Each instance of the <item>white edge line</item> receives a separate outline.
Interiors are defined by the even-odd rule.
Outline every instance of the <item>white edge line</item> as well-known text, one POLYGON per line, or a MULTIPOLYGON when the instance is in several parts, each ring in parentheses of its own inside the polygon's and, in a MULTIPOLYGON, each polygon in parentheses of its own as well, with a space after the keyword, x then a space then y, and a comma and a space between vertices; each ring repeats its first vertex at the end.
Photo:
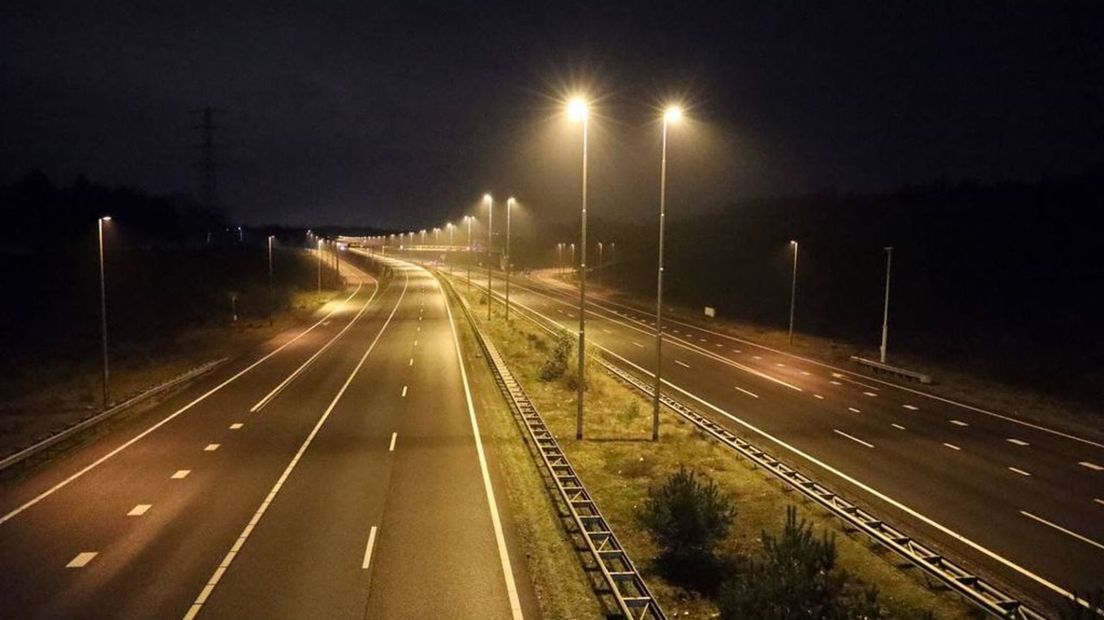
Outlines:
POLYGON ((1104 551, 1104 544, 1096 541, 1044 519, 1026 511, 1020 510, 1021 514, 1075 538, 1104 551))
POLYGON ((844 437, 856 442, 869 448, 874 448, 874 445, 837 429, 833 429, 834 432, 844 437))
POLYGON ((267 495, 220 564, 184 616, 185 620, 191 620, 197 615, 226 570, 237 555, 255 526, 269 507, 336 406, 386 330, 405 296, 409 277, 406 276, 402 293, 387 319, 343 384, 329 404, 267 495))
MULTIPOLYGON (((5 523, 19 514, 38 503, 113 457, 194 406, 239 378, 296 341, 320 325, 337 311, 337 306, 317 322, 298 334, 290 340, 262 357, 220 384, 195 399, 93 462, 1 517, 0 524, 5 523)), ((352 298, 360 289, 362 285, 358 284, 357 288, 345 299, 343 303, 352 298)))
POLYGON ((457 359, 461 374, 469 416, 486 494, 508 595, 512 617, 516 620, 523 619, 523 614, 504 536, 499 513, 489 475, 488 468, 467 375, 450 304, 446 301, 445 307, 447 311, 457 359))

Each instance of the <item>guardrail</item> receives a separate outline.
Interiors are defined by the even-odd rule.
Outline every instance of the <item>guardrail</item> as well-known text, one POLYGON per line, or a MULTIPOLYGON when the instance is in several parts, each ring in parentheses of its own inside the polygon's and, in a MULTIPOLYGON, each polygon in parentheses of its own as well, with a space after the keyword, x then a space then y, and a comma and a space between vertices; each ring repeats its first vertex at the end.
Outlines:
POLYGON ((12 454, 0 460, 0 472, 34 455, 108 419, 120 412, 141 402, 166 391, 176 386, 205 374, 225 362, 228 358, 221 358, 201 365, 153 387, 141 393, 107 409, 100 413, 72 425, 30 446, 12 454))
MULTIPOLYGON (((995 584, 961 566, 930 547, 920 542, 767 452, 758 448, 721 425, 667 394, 661 393, 661 403, 714 438, 773 475, 785 484, 832 513, 846 525, 864 533, 873 540, 933 576, 980 608, 996 617, 1018 620, 1046 620, 1046 616, 1033 609, 1025 603, 1007 594, 995 584)), ((652 385, 614 364, 601 355, 594 355, 602 368, 614 378, 651 399, 654 393, 652 385)), ((554 334, 572 331, 532 313, 522 306, 514 306, 526 311, 517 313, 545 331, 554 334)))
POLYGON ((917 381, 923 384, 931 384, 932 380, 931 376, 926 374, 886 364, 857 356, 851 356, 850 359, 855 362, 881 372, 917 381))
POLYGON ((606 603, 625 617, 638 620, 666 620, 665 615, 605 518, 536 408, 494 345, 480 330, 465 299, 456 293, 448 279, 441 277, 455 299, 460 300, 460 305, 487 360, 497 385, 505 398, 517 423, 524 431, 530 448, 542 469, 542 474, 561 515, 567 515, 570 526, 567 531, 576 539, 576 547, 585 549, 593 561, 593 566, 586 566, 588 574, 599 573, 601 581, 594 584, 596 590, 607 598, 606 603))

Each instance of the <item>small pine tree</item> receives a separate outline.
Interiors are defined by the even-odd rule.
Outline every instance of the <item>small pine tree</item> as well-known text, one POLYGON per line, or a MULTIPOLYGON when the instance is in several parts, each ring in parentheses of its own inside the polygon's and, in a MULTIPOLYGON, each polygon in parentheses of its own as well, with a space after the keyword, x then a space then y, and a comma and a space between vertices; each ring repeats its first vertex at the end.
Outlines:
POLYGON ((566 371, 569 358, 574 348, 574 340, 570 334, 562 333, 557 337, 554 345, 548 354, 539 372, 539 378, 543 381, 547 382, 556 380, 562 377, 566 371))
POLYGON ((797 520, 796 509, 789 506, 785 525, 779 537, 764 531, 762 538, 763 552, 761 558, 744 558, 721 592, 718 603, 722 619, 799 620, 843 620, 876 619, 883 616, 875 590, 858 587, 847 573, 836 568, 836 551, 834 538, 829 536, 816 537, 809 523, 797 520))

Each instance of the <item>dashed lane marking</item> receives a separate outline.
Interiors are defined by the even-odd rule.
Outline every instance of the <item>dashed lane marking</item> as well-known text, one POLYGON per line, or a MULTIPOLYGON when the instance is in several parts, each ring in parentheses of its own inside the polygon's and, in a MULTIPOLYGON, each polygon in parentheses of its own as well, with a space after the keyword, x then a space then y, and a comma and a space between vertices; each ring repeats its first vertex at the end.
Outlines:
POLYGON ((675 360, 675 363, 686 368, 690 368, 690 365, 686 363, 679 360, 675 360))
POLYGON ((1020 510, 1021 514, 1034 520, 1066 534, 1099 549, 1104 550, 1104 543, 1099 542, 1082 535, 1028 512, 1020 510))
POLYGON ((738 386, 734 386, 736 390, 740 391, 740 392, 757 399, 760 397, 758 395, 745 389, 738 386))
POLYGON ((1013 472, 1021 475, 1026 477, 1030 477, 1031 475, 1030 473, 1024 470, 1015 467, 1009 466, 1008 469, 1013 472))
POLYGON ((220 446, 221 445, 216 443, 212 443, 205 446, 204 451, 211 452, 216 451, 220 446))
POLYGON ((372 526, 370 529, 369 535, 362 563, 362 569, 366 569, 370 567, 370 562, 377 532, 377 526, 372 526))
POLYGON ((1019 439, 1013 438, 1007 438, 1006 441, 1015 445, 1020 446, 1028 446, 1031 445, 1027 442, 1019 439))
POLYGON ((896 423, 891 423, 891 426, 899 430, 908 430, 903 426, 896 423))
POLYGON ((243 423, 237 422, 236 423, 232 423, 229 427, 230 430, 239 430, 243 427, 243 423))
POLYGON ((961 448, 955 445, 948 443, 943 443, 944 446, 954 450, 959 451, 961 450, 961 448))
POLYGON ((819 394, 813 394, 814 398, 821 400, 824 400, 825 397, 819 394))
POLYGON ((172 474, 171 479, 182 479, 186 477, 190 474, 191 470, 179 470, 172 474))
POLYGON ((1091 462, 1083 461, 1078 463, 1080 465, 1094 471, 1104 471, 1104 466, 1099 465, 1091 462))
POLYGON ((874 448, 874 445, 837 429, 833 429, 834 432, 853 441, 854 441, 869 448, 874 448))
POLYGON ((394 451, 397 438, 397 432, 393 432, 390 441, 389 448, 389 452, 393 452, 394 451))
POLYGON ((854 413, 861 413, 861 410, 858 409, 853 407, 848 407, 848 410, 854 413))
POLYGON ((80 552, 70 562, 66 564, 66 568, 83 568, 97 556, 99 552, 80 552))
POLYGON ((909 404, 903 404, 902 407, 908 410, 915 411, 917 411, 919 408, 913 405, 909 404))
POLYGON ((961 427, 967 427, 970 425, 969 424, 960 420, 954 419, 948 421, 953 425, 954 425, 961 427))
POLYGON ((147 504, 138 504, 127 513, 127 516, 141 516, 145 514, 153 505, 147 504))
POLYGON ((406 398, 408 390, 408 386, 405 386, 404 384, 402 391, 402 397, 406 398))

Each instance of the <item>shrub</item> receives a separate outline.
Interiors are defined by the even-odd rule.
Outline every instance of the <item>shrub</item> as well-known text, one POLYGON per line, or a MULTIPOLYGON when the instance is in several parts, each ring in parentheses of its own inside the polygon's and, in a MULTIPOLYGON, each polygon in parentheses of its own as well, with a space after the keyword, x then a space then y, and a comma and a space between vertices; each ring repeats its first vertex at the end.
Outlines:
POLYGON ((574 348, 574 340, 570 334, 562 333, 556 337, 555 344, 549 352, 539 372, 539 378, 543 381, 547 382, 556 380, 564 376, 568 366, 568 361, 574 348))
POLYGON ((731 498, 721 492, 714 480, 681 466, 679 471, 671 474, 661 486, 651 488, 639 519, 660 549, 657 565, 661 572, 672 582, 706 592, 716 589, 721 563, 715 553, 717 544, 725 538, 735 517, 736 511, 731 498))
POLYGON ((797 620, 802 619, 832 620, 875 619, 883 617, 876 590, 855 584, 849 574, 836 567, 836 550, 833 536, 815 537, 811 526, 803 520, 798 522, 795 509, 790 506, 782 533, 777 537, 766 532, 762 536, 762 556, 758 558, 743 558, 719 595, 718 605, 723 619, 797 620))

